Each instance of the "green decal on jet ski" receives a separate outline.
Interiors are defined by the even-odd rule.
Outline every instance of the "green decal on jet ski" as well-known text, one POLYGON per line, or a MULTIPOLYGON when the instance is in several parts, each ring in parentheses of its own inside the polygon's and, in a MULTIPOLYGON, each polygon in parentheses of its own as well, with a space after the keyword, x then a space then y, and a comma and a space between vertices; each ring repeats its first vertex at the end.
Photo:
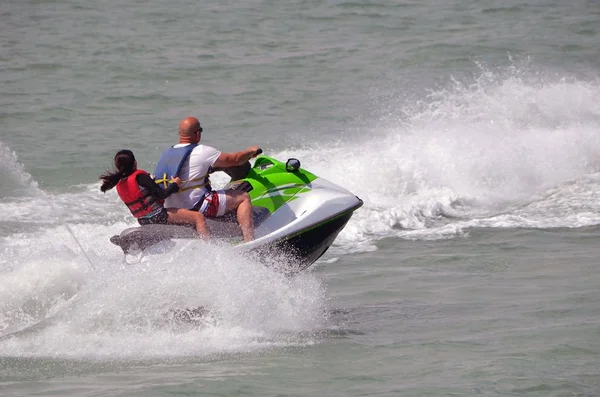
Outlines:
POLYGON ((285 163, 266 156, 259 156, 246 177, 241 180, 249 183, 253 187, 249 192, 253 205, 266 208, 272 213, 285 204, 296 199, 298 195, 311 190, 311 182, 317 179, 317 176, 301 168, 294 171, 287 171, 285 163))

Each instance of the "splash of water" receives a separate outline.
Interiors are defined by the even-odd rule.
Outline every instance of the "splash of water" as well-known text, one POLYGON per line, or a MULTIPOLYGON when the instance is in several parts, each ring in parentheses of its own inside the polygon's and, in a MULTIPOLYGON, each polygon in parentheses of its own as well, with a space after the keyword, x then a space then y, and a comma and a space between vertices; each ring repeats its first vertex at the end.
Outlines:
MULTIPOLYGON (((302 151, 282 152, 283 157, 291 155, 302 158, 304 166, 317 174, 346 187, 365 201, 365 206, 359 210, 337 240, 338 244, 350 246, 357 243, 394 235, 410 238, 446 238, 464 234, 465 225, 492 227, 527 227, 531 225, 574 227, 581 224, 572 217, 561 217, 560 212, 567 202, 545 207, 545 216, 555 220, 544 224, 533 202, 543 201, 550 189, 569 189, 565 185, 600 171, 600 82, 549 75, 538 71, 527 65, 515 66, 502 70, 491 70, 480 64, 480 74, 469 81, 454 80, 448 85, 431 91, 426 97, 395 110, 398 116, 393 127, 387 119, 385 128, 377 127, 355 136, 351 141, 319 144, 302 151), (520 222, 492 221, 502 214, 512 214, 527 203, 532 212, 519 212, 520 222)), ((578 196, 566 195, 572 208, 589 207, 588 192, 578 196)), ((581 182, 588 189, 596 189, 596 182, 581 182)), ((596 222, 597 217, 587 217, 589 223, 596 222)), ((594 204, 593 212, 600 209, 594 204)))
POLYGON ((18 160, 16 153, 0 141, 0 198, 31 196, 39 195, 41 192, 38 187, 38 183, 33 180, 32 176, 25 171, 24 166, 18 160))
POLYGON ((134 266, 121 266, 115 259, 121 255, 117 251, 112 259, 95 257, 103 272, 87 273, 87 277, 103 279, 101 283, 96 280, 86 280, 86 284, 73 285, 72 278, 49 277, 33 264, 27 266, 37 277, 30 277, 24 271, 11 275, 15 281, 9 294, 20 297, 19 302, 13 301, 10 306, 23 311, 35 296, 38 308, 30 314, 34 316, 41 311, 39 307, 56 305, 57 295, 64 295, 68 286, 78 290, 79 300, 42 328, 18 337, 0 340, 0 345, 4 354, 20 356, 57 356, 79 358, 135 358, 200 356, 221 352, 244 352, 278 346, 313 343, 312 337, 298 334, 323 327, 327 320, 324 288, 316 278, 309 274, 292 279, 219 246, 200 244, 178 254, 159 256, 145 263, 134 266), (207 308, 200 323, 174 322, 172 309, 207 308), (31 288, 41 278, 49 280, 43 287, 31 288))

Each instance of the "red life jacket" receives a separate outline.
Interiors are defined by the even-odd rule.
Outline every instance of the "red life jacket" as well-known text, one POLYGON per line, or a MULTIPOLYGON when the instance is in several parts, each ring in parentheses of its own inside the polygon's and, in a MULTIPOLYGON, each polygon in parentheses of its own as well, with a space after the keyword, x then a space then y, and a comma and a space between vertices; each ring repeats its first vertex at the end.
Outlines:
POLYGON ((131 174, 126 178, 122 179, 117 183, 116 188, 118 195, 127 206, 135 218, 140 218, 153 212, 156 208, 156 204, 160 204, 162 206, 164 200, 157 200, 149 196, 142 191, 136 180, 137 175, 142 174, 150 175, 145 171, 138 169, 131 174))

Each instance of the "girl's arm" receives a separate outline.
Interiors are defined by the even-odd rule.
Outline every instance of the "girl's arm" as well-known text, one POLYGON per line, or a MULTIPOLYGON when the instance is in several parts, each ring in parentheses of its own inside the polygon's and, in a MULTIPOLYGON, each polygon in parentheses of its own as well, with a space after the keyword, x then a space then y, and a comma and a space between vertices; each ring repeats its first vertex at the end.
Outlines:
POLYGON ((179 186, 175 183, 171 184, 166 190, 162 189, 149 175, 145 174, 140 174, 136 176, 136 180, 139 185, 147 189, 149 193, 149 195, 158 199, 164 199, 168 197, 179 190, 179 186))

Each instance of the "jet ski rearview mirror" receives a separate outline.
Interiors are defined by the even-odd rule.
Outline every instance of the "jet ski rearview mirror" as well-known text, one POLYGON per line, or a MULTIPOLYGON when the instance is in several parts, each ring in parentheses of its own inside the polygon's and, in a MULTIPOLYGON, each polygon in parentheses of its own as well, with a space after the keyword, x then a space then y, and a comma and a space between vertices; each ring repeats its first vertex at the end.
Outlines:
POLYGON ((286 167, 286 171, 290 172, 294 172, 298 170, 299 169, 301 165, 299 160, 294 158, 291 158, 287 160, 285 167, 286 167))

